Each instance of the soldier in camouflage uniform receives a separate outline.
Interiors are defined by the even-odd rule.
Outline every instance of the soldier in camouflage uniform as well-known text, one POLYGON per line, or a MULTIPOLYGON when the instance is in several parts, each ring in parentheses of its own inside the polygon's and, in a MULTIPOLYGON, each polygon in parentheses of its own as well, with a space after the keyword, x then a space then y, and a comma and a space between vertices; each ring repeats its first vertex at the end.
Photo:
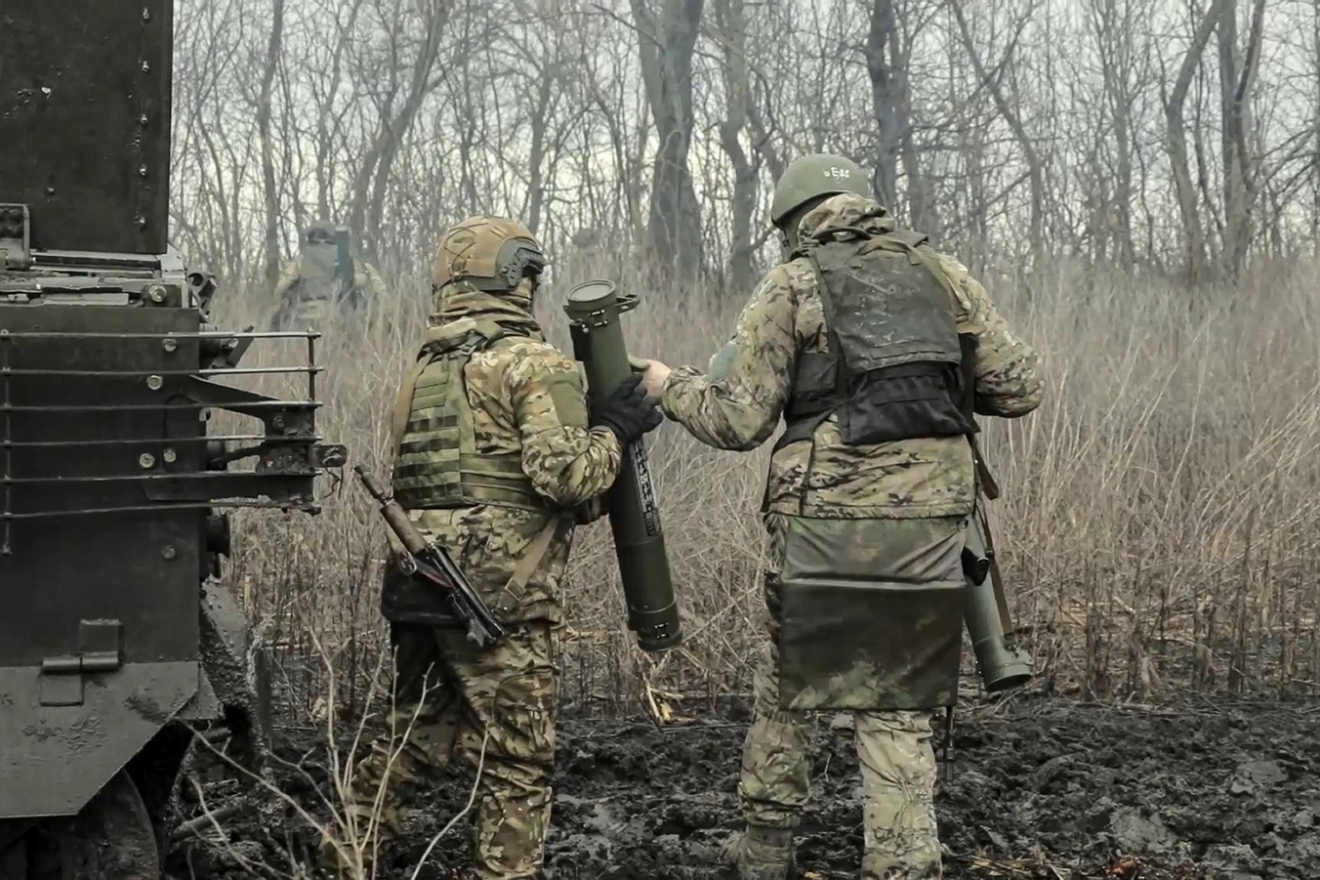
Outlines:
POLYGON ((274 291, 277 309, 270 322, 270 330, 324 328, 332 314, 362 314, 385 296, 386 288, 378 270, 367 262, 353 258, 350 252, 348 230, 323 221, 307 227, 300 238, 300 259, 284 263, 274 291))
POLYGON ((666 413, 704 443, 726 450, 752 450, 771 436, 783 415, 787 427, 772 454, 763 509, 771 551, 764 592, 771 620, 768 646, 755 680, 755 708, 744 751, 739 790, 746 826, 723 853, 745 880, 785 879, 792 865, 792 834, 809 799, 810 731, 806 710, 853 711, 864 795, 863 878, 938 878, 942 870, 933 799, 936 772, 931 723, 933 710, 956 701, 966 589, 959 560, 976 490, 971 443, 974 413, 1014 418, 1035 410, 1043 394, 1034 351, 1012 334, 983 289, 955 259, 933 251, 922 235, 897 229, 893 218, 870 197, 862 169, 842 157, 812 155, 792 163, 778 183, 771 215, 783 238, 785 260, 766 275, 741 314, 731 340, 711 360, 708 374, 648 361, 646 384, 666 413))
POLYGON ((601 497, 617 479, 623 447, 664 421, 655 400, 646 398, 638 372, 590 410, 579 366, 547 342, 532 315, 532 302, 545 261, 539 243, 518 223, 495 217, 472 217, 452 227, 440 241, 433 271, 435 306, 426 340, 400 391, 394 421, 397 455, 393 475, 393 494, 426 537, 449 549, 477 592, 509 632, 503 641, 489 650, 473 647, 430 586, 391 575, 386 579, 382 604, 396 650, 397 694, 390 721, 396 736, 380 738, 355 774, 355 811, 382 814, 381 839, 398 835, 400 807, 411 799, 416 784, 448 763, 455 750, 480 770, 480 796, 475 808, 475 877, 487 880, 541 877, 544 840, 550 817, 560 630, 564 622, 561 588, 575 525, 602 515, 601 497))

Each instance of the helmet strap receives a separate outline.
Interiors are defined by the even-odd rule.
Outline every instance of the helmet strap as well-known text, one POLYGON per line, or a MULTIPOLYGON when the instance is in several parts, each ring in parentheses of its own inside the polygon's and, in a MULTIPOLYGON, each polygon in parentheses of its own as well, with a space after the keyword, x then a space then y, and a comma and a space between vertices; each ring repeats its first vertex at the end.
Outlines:
POLYGON ((809 200, 796 207, 784 218, 782 223, 779 227, 784 260, 792 259, 801 246, 800 234, 798 228, 802 220, 809 212, 835 194, 825 194, 809 200))

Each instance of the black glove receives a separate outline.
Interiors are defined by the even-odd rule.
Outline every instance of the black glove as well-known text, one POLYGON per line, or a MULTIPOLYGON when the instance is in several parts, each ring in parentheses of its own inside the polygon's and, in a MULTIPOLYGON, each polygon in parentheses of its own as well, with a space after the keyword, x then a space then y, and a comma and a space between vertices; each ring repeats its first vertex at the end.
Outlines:
POLYGON ((576 525, 587 525, 593 523, 608 514, 608 503, 605 495, 600 495, 578 505, 573 509, 576 525))
POLYGON ((595 426, 605 426, 615 434, 621 445, 627 445, 660 425, 664 419, 657 402, 647 400, 645 389, 641 386, 642 374, 634 372, 622 381, 611 393, 592 405, 590 415, 590 425, 595 426))

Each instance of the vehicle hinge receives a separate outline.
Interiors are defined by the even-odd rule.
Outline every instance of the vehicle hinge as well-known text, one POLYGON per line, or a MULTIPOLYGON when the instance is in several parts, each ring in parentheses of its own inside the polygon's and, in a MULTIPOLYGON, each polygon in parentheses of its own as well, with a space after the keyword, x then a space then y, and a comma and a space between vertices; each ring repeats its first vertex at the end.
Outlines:
POLYGON ((70 706, 83 704, 84 675, 117 671, 122 665, 122 624, 116 620, 81 620, 79 626, 79 654, 43 658, 40 677, 40 704, 46 706, 70 706))
POLYGON ((0 269, 8 269, 17 270, 26 269, 31 265, 30 230, 30 214, 27 204, 0 204, 0 269))

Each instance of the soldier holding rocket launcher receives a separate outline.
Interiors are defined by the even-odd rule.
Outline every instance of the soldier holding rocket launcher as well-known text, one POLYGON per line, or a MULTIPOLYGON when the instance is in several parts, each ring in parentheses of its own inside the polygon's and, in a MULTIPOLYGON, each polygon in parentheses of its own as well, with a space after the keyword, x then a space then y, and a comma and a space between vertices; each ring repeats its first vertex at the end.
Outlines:
MULTIPOLYGON (((975 442, 975 414, 1020 417, 1040 405, 1036 352, 1013 336, 982 289, 955 260, 932 250, 922 235, 902 230, 868 194, 863 171, 841 156, 807 156, 790 166, 777 188, 772 218, 782 232, 785 260, 767 275, 744 311, 731 341, 712 358, 709 375, 648 360, 642 389, 624 347, 618 317, 637 303, 607 282, 582 283, 567 296, 575 356, 586 369, 589 397, 565 360, 527 393, 559 421, 614 440, 570 470, 582 484, 558 497, 537 483, 538 470, 564 451, 524 445, 520 463, 483 453, 462 433, 495 429, 479 416, 508 376, 532 367, 512 357, 502 369, 493 359, 498 339, 540 338, 528 313, 541 251, 516 223, 494 237, 491 261, 473 257, 491 218, 477 218, 450 231, 437 260, 437 311, 447 317, 404 387, 395 431, 407 430, 394 471, 395 495, 442 494, 454 504, 404 504, 435 535, 473 527, 470 511, 494 504, 507 516, 550 500, 587 522, 592 500, 606 491, 630 625, 644 650, 663 651, 682 640, 642 436, 661 420, 644 391, 659 397, 664 412, 710 446, 746 451, 768 439, 782 416, 788 427, 775 449, 763 508, 773 552, 765 586, 772 633, 756 684, 756 714, 748 735, 739 790, 748 826, 725 851, 742 880, 788 877, 793 861, 792 834, 809 794, 806 709, 853 710, 867 800, 863 878, 941 876, 934 814, 931 710, 954 704, 963 626, 970 630, 982 679, 992 692, 1019 685, 1031 676, 1031 661, 1008 639, 1008 613, 983 511, 976 501, 998 494, 975 442), (427 366, 451 349, 477 372, 427 366), (528 295, 516 320, 502 311, 512 294, 528 295), (458 450, 457 463, 436 454, 442 447, 458 450)), ((398 535, 402 570, 431 580, 473 645, 448 636, 423 639, 469 709, 499 697, 505 682, 482 662, 526 649, 523 666, 538 668, 534 632, 509 618, 530 593, 557 609, 552 597, 526 588, 556 518, 529 539, 523 561, 486 607, 466 579, 475 575, 492 584, 476 558, 458 566, 416 530, 363 475, 398 535)), ((513 877, 538 868, 546 822, 517 820, 517 806, 495 786, 477 819, 478 877, 513 877)), ((525 733, 553 737, 552 676, 519 699, 525 733)), ((480 727, 426 716, 427 764, 480 727)), ((548 814, 550 746, 542 755, 534 817, 548 814)), ((386 606, 408 591, 386 587, 386 606)), ((540 577, 563 569, 559 557, 540 577)))
POLYGON ((975 446, 975 414, 1017 418, 1037 408, 1043 391, 1035 351, 1014 336, 982 288, 957 261, 932 249, 923 235, 898 228, 892 216, 870 196, 866 172, 844 157, 812 154, 792 163, 778 182, 770 213, 781 234, 783 261, 766 275, 744 308, 729 343, 712 358, 708 373, 649 362, 645 383, 667 414, 705 444, 729 450, 752 450, 769 438, 783 417, 786 427, 773 452, 762 509, 772 550, 764 587, 771 623, 767 651, 755 682, 756 707, 745 746, 739 791, 747 827, 724 851, 742 880, 784 880, 792 870, 794 830, 809 799, 810 738, 804 710, 853 711, 864 796, 863 878, 939 878, 942 871, 933 800, 935 776, 931 713, 955 703, 964 621, 971 630, 982 677, 993 690, 1021 683, 1030 673, 1029 661, 1004 641, 1005 611, 977 497, 993 493, 975 446))

